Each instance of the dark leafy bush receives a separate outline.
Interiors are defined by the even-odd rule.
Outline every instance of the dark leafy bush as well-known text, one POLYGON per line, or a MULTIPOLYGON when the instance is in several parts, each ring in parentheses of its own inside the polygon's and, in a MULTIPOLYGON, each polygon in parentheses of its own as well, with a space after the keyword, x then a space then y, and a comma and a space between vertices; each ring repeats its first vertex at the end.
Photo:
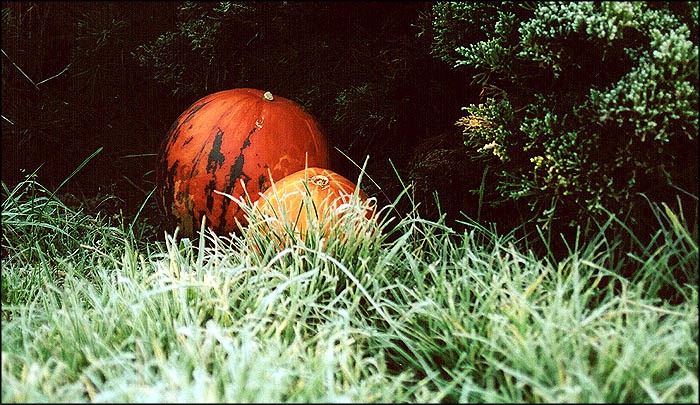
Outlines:
POLYGON ((253 8, 242 3, 209 3, 185 2, 177 6, 175 29, 160 34, 155 40, 139 46, 134 54, 141 65, 149 67, 154 79, 167 85, 174 96, 179 98, 194 97, 221 89, 231 77, 237 74, 236 68, 241 66, 235 59, 240 58, 242 50, 253 43, 256 38, 254 29, 253 8))
POLYGON ((430 9, 430 3, 232 2, 211 3, 185 2, 179 5, 175 26, 137 49, 136 56, 152 77, 170 88, 175 99, 193 101, 211 92, 237 87, 251 87, 267 90, 298 102, 319 120, 329 137, 332 147, 342 151, 333 155, 335 167, 350 179, 358 175, 359 169, 351 164, 344 154, 361 165, 366 156, 370 156, 368 171, 382 187, 381 198, 396 181, 389 159, 403 169, 413 153, 415 144, 449 127, 456 118, 464 89, 454 86, 455 78, 464 81, 463 76, 430 55, 430 36, 419 36, 415 22, 430 9))
POLYGON ((642 226, 652 215, 643 209, 649 205, 638 195, 643 194, 656 201, 672 201, 678 193, 691 201, 683 206, 697 207, 698 177, 698 3, 612 2, 539 2, 535 3, 493 2, 441 2, 433 6, 434 53, 457 68, 475 69, 474 79, 482 88, 481 102, 464 107, 465 115, 456 123, 463 133, 465 144, 478 158, 496 168, 484 184, 485 194, 491 202, 524 201, 531 207, 531 216, 560 229, 565 229, 592 215, 605 217, 604 209, 628 220, 629 226, 642 226))
POLYGON ((70 181, 66 188, 82 198, 115 186, 118 193, 136 210, 145 193, 152 188, 150 157, 143 156, 155 149, 178 107, 163 101, 163 91, 143 74, 130 55, 138 45, 149 39, 164 26, 172 26, 171 6, 142 2, 3 2, 2 10, 2 179, 11 187, 19 183, 30 172, 41 166, 36 179, 48 188, 56 187, 87 154, 101 147, 104 151, 70 181))

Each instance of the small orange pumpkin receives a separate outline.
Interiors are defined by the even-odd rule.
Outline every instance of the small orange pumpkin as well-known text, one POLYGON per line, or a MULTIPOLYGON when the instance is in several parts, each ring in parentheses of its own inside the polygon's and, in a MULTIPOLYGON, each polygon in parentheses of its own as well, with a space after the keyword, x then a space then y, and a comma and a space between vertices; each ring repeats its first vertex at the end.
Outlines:
POLYGON ((329 150, 325 136, 316 120, 293 101, 256 89, 238 88, 211 94, 193 103, 173 124, 161 147, 156 175, 160 203, 171 220, 180 227, 181 235, 192 236, 199 228, 203 215, 207 220, 207 227, 220 234, 236 231, 236 219, 245 225, 244 212, 235 201, 215 192, 219 191, 242 199, 246 189, 253 201, 270 186, 272 179, 278 180, 307 166, 327 166, 329 162, 329 150))
MULTIPOLYGON (((312 226, 311 221, 323 220, 323 215, 341 215, 344 207, 348 207, 355 191, 365 210, 365 218, 371 218, 374 214, 374 208, 368 202, 368 196, 351 181, 339 174, 331 170, 317 167, 309 167, 289 175, 277 181, 261 195, 253 204, 253 208, 256 212, 278 224, 277 229, 285 223, 293 224, 295 233, 300 236, 303 240, 309 227, 312 226)), ((329 235, 333 221, 324 221, 323 235, 329 235)))

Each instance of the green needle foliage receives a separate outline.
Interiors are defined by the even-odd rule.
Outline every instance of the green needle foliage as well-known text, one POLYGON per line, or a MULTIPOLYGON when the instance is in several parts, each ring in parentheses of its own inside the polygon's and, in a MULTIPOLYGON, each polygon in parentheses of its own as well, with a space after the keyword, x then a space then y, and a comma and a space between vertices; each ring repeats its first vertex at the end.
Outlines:
POLYGON ((478 158, 493 168, 485 182, 485 200, 495 203, 517 200, 528 203, 532 211, 530 216, 559 229, 575 229, 581 219, 593 214, 604 220, 610 212, 622 217, 641 234, 656 225, 640 192, 659 202, 673 203, 677 194, 686 199, 685 207, 692 210, 697 201, 698 143, 698 2, 441 2, 433 5, 434 53, 457 68, 470 67, 474 72, 474 81, 482 87, 482 101, 464 107, 465 116, 456 123, 462 129, 465 143, 478 158))
MULTIPOLYGON (((628 256, 603 231, 588 239, 577 237, 567 241, 569 252, 563 260, 533 255, 514 234, 500 235, 470 220, 461 234, 437 221, 424 220, 414 211, 399 217, 395 200, 368 220, 357 200, 343 213, 331 237, 322 233, 323 223, 309 229, 304 239, 292 236, 289 229, 250 228, 238 234, 216 235, 202 228, 197 240, 166 234, 162 240, 145 246, 125 224, 110 228, 103 217, 85 217, 54 202, 68 219, 56 225, 57 215, 30 218, 35 228, 48 230, 35 240, 23 239, 3 226, 2 402, 613 402, 698 402, 698 348, 697 229, 690 229, 675 209, 654 205, 659 222, 656 244, 645 245, 641 255, 628 256), (79 238, 79 245, 54 248, 52 265, 39 277, 19 277, 29 268, 41 265, 42 251, 58 238, 79 238), (631 280, 618 275, 618 266, 636 265, 638 278, 631 280), (681 297, 673 302, 658 297, 662 285, 681 297), (5 301, 6 292, 20 290, 20 281, 27 298, 5 301), (688 281, 668 280, 668 276, 686 272, 688 281)), ((22 193, 29 185, 21 185, 7 194, 2 214, 28 217, 35 209, 22 193)), ((268 220, 247 205, 252 225, 268 220)), ((322 214, 322 221, 338 219, 322 214)))

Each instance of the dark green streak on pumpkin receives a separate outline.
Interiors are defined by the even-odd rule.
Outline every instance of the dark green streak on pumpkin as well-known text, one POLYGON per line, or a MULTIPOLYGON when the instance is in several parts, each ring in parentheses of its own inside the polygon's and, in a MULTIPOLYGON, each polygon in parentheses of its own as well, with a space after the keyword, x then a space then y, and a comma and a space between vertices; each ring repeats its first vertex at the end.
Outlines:
MULTIPOLYGON (((245 151, 251 144, 250 137, 257 131, 257 127, 254 127, 244 140, 239 154, 236 158, 234 163, 229 170, 228 182, 225 187, 225 192, 231 194, 239 178, 242 179, 246 186, 251 179, 252 178, 243 172, 245 160, 245 151)), ((224 198, 222 205, 222 212, 219 219, 220 228, 224 230, 226 223, 226 213, 231 201, 229 198, 224 198)), ((242 195, 236 197, 242 197, 242 195)))
MULTIPOLYGON (((171 136, 170 144, 173 145, 179 136, 182 128, 186 123, 194 117, 199 110, 210 102, 206 102, 199 105, 193 105, 185 118, 179 125, 175 134, 171 136)), ((192 161, 192 167, 193 167, 191 175, 193 174, 195 167, 196 167, 204 148, 207 144, 205 143, 199 153, 195 157, 192 161)), ((187 140, 183 146, 190 142, 188 141, 192 140, 187 140)))
POLYGON ((258 190, 259 188, 260 192, 264 192, 265 190, 264 188, 267 181, 267 177, 264 175, 260 175, 258 181, 258 190))
MULTIPOLYGON (((209 103, 209 101, 197 105, 193 103, 189 108, 187 114, 182 122, 179 121, 180 117, 172 124, 168 131, 169 137, 163 142, 161 146, 160 153, 162 156, 168 150, 176 143, 178 139, 184 124, 193 118, 199 110, 209 103)), ((190 139, 184 143, 186 144, 189 143, 190 139)))
POLYGON ((243 169, 245 161, 245 151, 251 144, 250 137, 257 131, 257 127, 251 130, 248 135, 244 140, 239 154, 236 158, 234 164, 230 167, 229 176, 229 181, 227 185, 227 190, 233 190, 238 178, 243 178, 246 184, 252 179, 242 171, 243 169))
POLYGON ((169 139, 166 139, 163 143, 162 149, 168 148, 173 145, 176 141, 180 133, 179 122, 176 120, 171 126, 168 131, 167 133, 170 134, 169 139))
MULTIPOLYGON (((205 187, 206 203, 205 202, 207 212, 212 212, 213 208, 214 200, 214 191, 216 188, 216 181, 214 177, 205 187)), ((226 201, 229 198, 225 198, 226 201)))
POLYGON ((190 143, 194 138, 194 136, 190 136, 182 145, 182 147, 184 147, 190 143))
POLYGON ((225 160, 225 156, 221 153, 221 149, 224 132, 219 128, 217 132, 211 149, 208 158, 206 169, 207 173, 211 173, 222 166, 225 160))
MULTIPOLYGON (((189 175, 190 179, 194 174, 195 170, 199 167, 199 163, 201 159, 205 152, 205 148, 207 147, 208 143, 209 142, 204 141, 200 149, 191 160, 192 166, 191 165, 191 170, 189 175)), ((209 172, 209 169, 207 165, 207 172, 209 172)), ((211 156, 211 152, 210 150, 210 154, 211 156)), ((219 131, 221 131, 220 128, 219 131)), ((208 141, 209 137, 207 140, 208 141)), ((212 148, 214 147, 213 145, 212 148)))
POLYGON ((256 131, 254 130, 252 131, 251 131, 244 141, 242 146, 240 150, 241 151, 241 155, 243 154, 243 150, 250 146, 251 144, 250 140, 250 136, 256 131))
POLYGON ((198 105, 194 105, 190 107, 190 109, 187 114, 187 115, 183 121, 182 124, 183 125, 194 117, 198 111, 208 104, 211 101, 207 101, 198 105))
MULTIPOLYGON (((228 177, 229 181, 225 187, 225 191, 228 195, 232 193, 236 183, 241 178, 246 185, 252 179, 243 172, 244 158, 243 152, 237 157, 235 163, 230 168, 228 177)), ((225 229, 226 223, 226 214, 232 199, 225 197, 222 202, 222 211, 219 220, 219 226, 221 229, 225 229)), ((243 197, 244 193, 240 195, 235 197, 243 197)), ((245 148, 241 148, 242 151, 245 148)))

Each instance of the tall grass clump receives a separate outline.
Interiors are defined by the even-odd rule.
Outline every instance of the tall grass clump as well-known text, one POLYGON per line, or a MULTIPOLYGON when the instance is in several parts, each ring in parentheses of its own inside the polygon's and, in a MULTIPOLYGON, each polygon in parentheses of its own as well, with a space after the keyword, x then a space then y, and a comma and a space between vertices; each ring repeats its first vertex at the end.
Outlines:
MULTIPOLYGON (((79 256, 64 254, 57 264, 65 273, 60 283, 47 278, 29 301, 12 305, 12 317, 2 323, 2 402, 141 402, 698 402, 698 307, 697 274, 688 270, 688 282, 673 282, 653 274, 677 274, 680 268, 698 265, 695 235, 672 209, 656 211, 662 222, 656 245, 637 255, 620 254, 608 234, 568 241, 569 254, 562 260, 534 255, 513 233, 502 235, 471 220, 460 234, 439 221, 427 221, 414 211, 400 216, 395 209, 398 199, 367 219, 359 199, 339 215, 321 215, 321 223, 301 237, 283 220, 280 227, 269 227, 270 219, 246 205, 251 226, 239 233, 216 235, 201 226, 199 238, 191 239, 169 234, 147 249, 126 239, 112 249, 96 246, 103 260, 90 262, 91 277, 83 277, 86 270, 79 256), (621 265, 638 265, 637 279, 619 275, 621 265), (677 292, 678 300, 661 299, 660 285, 677 292), (326 235, 322 222, 332 220, 334 228, 326 235)), ((3 269, 3 275, 20 271, 17 264, 3 269)))
POLYGON ((102 215, 98 212, 87 212, 81 207, 69 206, 60 199, 58 192, 84 165, 102 149, 98 149, 52 192, 36 181, 36 170, 11 189, 2 182, 2 290, 3 318, 10 313, 3 309, 11 305, 25 304, 33 298, 37 289, 45 287, 47 283, 60 283, 70 268, 83 277, 90 277, 94 265, 103 261, 107 252, 114 254, 124 248, 129 230, 133 230, 133 223, 128 227, 115 225, 116 220, 102 215))

